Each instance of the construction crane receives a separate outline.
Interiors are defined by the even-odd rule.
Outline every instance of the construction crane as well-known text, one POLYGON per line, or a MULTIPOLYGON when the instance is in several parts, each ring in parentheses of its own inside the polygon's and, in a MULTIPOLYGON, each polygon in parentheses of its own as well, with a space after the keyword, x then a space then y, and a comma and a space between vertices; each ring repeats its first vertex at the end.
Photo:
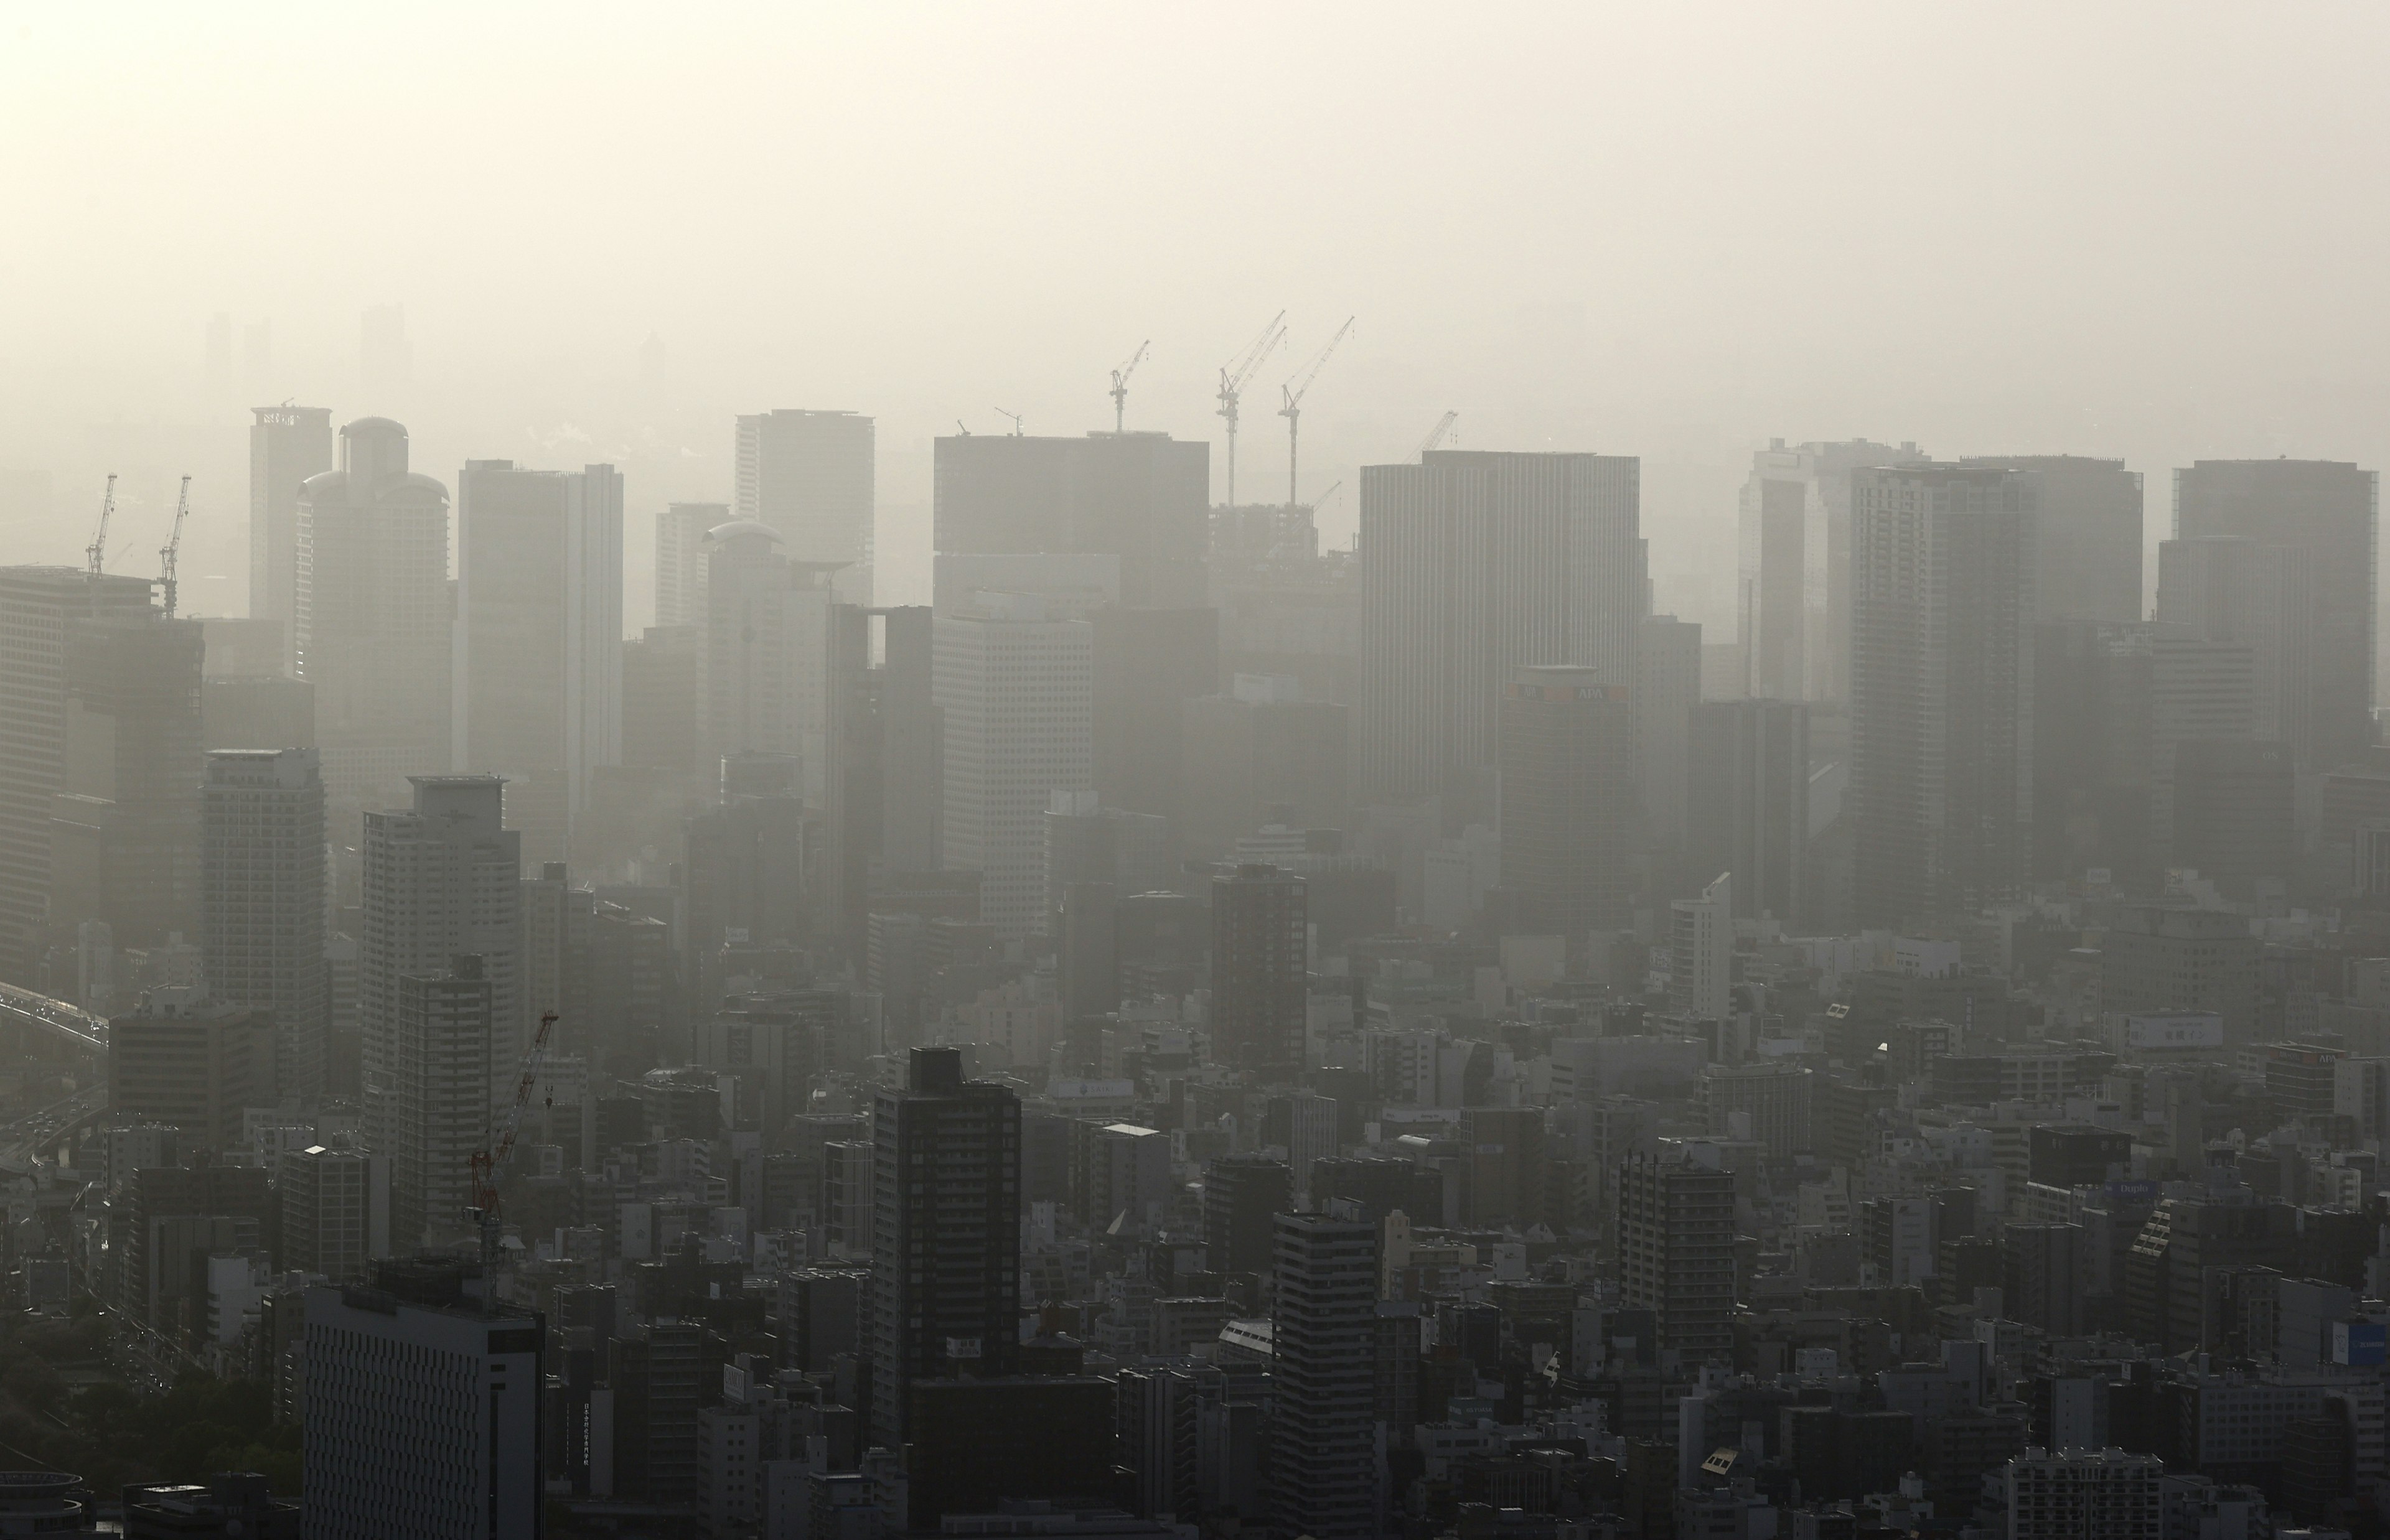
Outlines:
POLYGON ((1124 364, 1111 370, 1111 393, 1115 404, 1116 420, 1115 434, 1124 431, 1124 405, 1129 378, 1145 356, 1150 344, 1149 340, 1140 342, 1139 346, 1124 364))
POLYGON ((86 547, 87 570, 93 575, 101 574, 108 528, 114 506, 113 487, 118 478, 116 473, 109 473, 107 478, 102 507, 96 531, 92 541, 86 547))
POLYGON ((168 543, 161 548, 161 586, 164 616, 170 620, 175 615, 179 545, 188 506, 188 489, 193 477, 186 474, 182 477, 175 512, 168 543))
POLYGON ((1023 436, 1022 415, 999 407, 995 407, 1000 416, 1009 419, 1013 425, 1013 432, 1011 436, 1023 436))
MULTIPOLYGON (((473 1206, 466 1219, 482 1232, 484 1263, 495 1263, 501 1208, 495 1173, 507 1161, 516 1142, 529 1100, 543 1068, 559 1014, 552 1010, 543 1013, 512 1097, 504 1113, 497 1137, 492 1146, 473 1152, 469 1159, 473 1206)), ((552 1091, 544 1105, 553 1106, 552 1091)))
POLYGON ((1283 323, 1285 312, 1281 310, 1242 355, 1221 367, 1217 413, 1227 423, 1227 503, 1232 507, 1236 505, 1235 487, 1236 447, 1240 397, 1244 384, 1265 357, 1286 339, 1283 323))
POLYGON ((1356 317, 1349 317, 1302 373, 1300 382, 1291 380, 1282 385, 1282 404, 1279 413, 1289 421, 1289 458, 1290 475, 1288 505, 1291 508, 1297 502, 1297 485, 1299 418, 1302 400, 1321 369, 1352 328, 1356 317))
POLYGON ((1422 443, 1419 451, 1421 456, 1436 448, 1442 443, 1455 425, 1458 415, 1457 410, 1447 410, 1422 443))
POLYGON ((1341 490, 1343 481, 1339 479, 1315 499, 1310 507, 1315 514, 1328 507, 1341 490))

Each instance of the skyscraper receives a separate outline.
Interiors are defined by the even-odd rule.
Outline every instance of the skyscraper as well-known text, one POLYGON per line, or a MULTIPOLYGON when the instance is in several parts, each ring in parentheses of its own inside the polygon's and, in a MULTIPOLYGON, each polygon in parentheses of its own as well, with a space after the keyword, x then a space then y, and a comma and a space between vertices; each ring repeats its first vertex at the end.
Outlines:
POLYGON ((1727 1360, 1732 1349, 1731 1319, 1735 1291, 1735 1177, 1716 1165, 1714 1146, 1671 1145, 1657 1155, 1632 1154, 1617 1170, 1614 1213, 1622 1307, 1653 1312, 1658 1347, 1679 1351, 1688 1364, 1727 1360))
POLYGON ((451 603, 448 576, 448 497, 436 479, 409 471, 407 430, 390 419, 368 417, 341 430, 341 468, 309 479, 300 489, 292 644, 296 672, 315 685, 317 739, 334 828, 347 828, 357 813, 399 797, 408 776, 437 773, 449 765, 451 702, 451 603))
POLYGON ((1084 439, 985 435, 940 436, 934 445, 934 539, 938 553, 1043 554, 1107 554, 1120 558, 1120 603, 1137 608, 1189 608, 1204 603, 1209 528, 1209 444, 1176 441, 1160 432, 1091 433, 1084 439))
POLYGON ((2038 520, 2037 535, 2036 609, 2040 619, 2131 622, 2143 619, 2144 558, 2142 475, 2127 469, 2121 460, 2063 455, 1969 457, 1957 462, 1965 468, 2010 469, 2033 475, 2038 484, 2038 520))
POLYGON ((802 795, 819 806, 829 778, 835 566, 791 558, 784 537, 771 526, 751 520, 719 525, 702 542, 709 574, 701 667, 704 694, 704 739, 710 760, 752 753, 782 756, 796 762, 802 795))
POLYGON ((308 479, 333 468, 333 441, 330 408, 286 405, 254 408, 250 436, 249 615, 281 622, 281 672, 288 672, 295 661, 293 622, 298 576, 299 525, 298 509, 301 487, 308 479))
POLYGON ((1689 712, 1685 871, 1694 874, 1731 871, 1734 909, 1737 918, 1769 916, 1795 924, 1805 905, 1809 821, 1808 706, 1797 701, 1751 699, 1701 703, 1689 712))
POLYGON ((1043 925, 1045 816, 1051 792, 1091 789, 1091 628, 1086 622, 1047 620, 1043 604, 1025 597, 990 596, 988 605, 974 613, 934 617, 932 688, 942 723, 944 776, 942 866, 981 872, 982 918, 1006 939, 1033 934, 1043 925))
POLYGON ((623 480, 610 465, 592 465, 576 473, 533 471, 503 460, 468 461, 459 479, 454 771, 503 774, 508 779, 510 811, 533 860, 565 859, 572 821, 585 806, 592 771, 621 763, 623 480))
POLYGON ((1667 845, 1685 837, 1689 772, 1689 716, 1701 699, 1702 625, 1665 615, 1647 617, 1638 628, 1635 674, 1631 693, 1638 749, 1639 803, 1644 829, 1653 841, 1667 845))
POLYGON ((1282 1534, 1325 1540, 1361 1540, 1377 1533, 1373 1447, 1376 1396, 1377 1226, 1364 1217, 1288 1212, 1274 1216, 1273 1254, 1275 1283, 1271 1367, 1275 1414, 1272 1459, 1275 1527, 1282 1534))
POLYGON ((215 999, 271 1012, 276 1033, 277 1097, 311 1097, 322 1094, 329 1002, 325 954, 328 927, 325 885, 326 813, 317 753, 312 749, 219 751, 208 755, 202 794, 202 947, 210 990, 215 999))
POLYGON ((2032 709, 2036 494, 2031 477, 2010 471, 1935 466, 1858 470, 1854 479, 1851 721, 1852 765, 1847 811, 1853 821, 1856 913, 1864 924, 1899 924, 1931 913, 1964 913, 2021 892, 2031 875, 2032 709))
POLYGON ((735 518, 763 522, 780 532, 794 559, 847 569, 839 580, 840 597, 848 603, 870 603, 875 510, 875 428, 873 419, 850 411, 780 410, 737 418, 735 518))
POLYGON ((1632 686, 1637 628, 1648 611, 1645 543, 1639 533, 1639 461, 1629 456, 1431 451, 1419 464, 1364 467, 1361 490, 1362 616, 1361 780, 1380 797, 1459 796, 1471 812, 1491 813, 1490 776, 1500 755, 1497 710, 1503 687, 1521 666, 1567 665, 1589 670, 1603 686, 1632 686))
POLYGON ((1756 453, 1741 496, 1738 611, 1749 695, 1795 700, 1847 699, 1850 637, 1852 475, 1861 468, 1921 463, 1913 442, 1895 447, 1862 440, 1787 446, 1781 438, 1756 453))
POLYGON ((661 626, 702 626, 706 617, 707 557, 701 544, 708 531, 732 521, 728 504, 675 502, 655 516, 654 625, 661 626))
POLYGON ((1012 1372, 1017 1356, 1018 1325, 1021 1118, 1018 1097, 999 1084, 963 1081, 961 1053, 955 1048, 914 1048, 906 1087, 880 1090, 873 1110, 870 1359, 872 1438, 891 1449, 903 1444, 914 1382, 961 1375, 991 1380, 1012 1372))
POLYGON ((317 1145, 284 1156, 277 1182, 281 1219, 281 1258, 287 1268, 340 1282, 364 1277, 369 1259, 389 1251, 389 1216, 385 1205, 386 1156, 317 1145))
POLYGON ((2319 661, 2319 555, 2303 546, 2268 544, 2242 536, 2213 535, 2162 543, 2154 621, 2204 643, 2248 648, 2252 675, 2251 717, 2243 731, 2287 744, 2296 764, 2315 773, 2337 767, 2318 761, 2325 751, 2318 738, 2316 685, 2319 661))
POLYGON ((1586 931, 1625 921, 1630 889, 1629 833, 1636 826, 1639 778, 1630 691, 1623 685, 1604 684, 1595 668, 1555 666, 1518 667, 1500 696, 1502 881, 1519 907, 1519 922, 1529 928, 1548 928, 1582 946, 1586 931))
POLYGON ((401 973, 390 1045, 389 1107, 392 1236, 404 1247, 441 1248, 470 1233, 463 1216, 474 1199, 471 1159, 486 1147, 502 1039, 495 1020, 493 984, 479 956, 458 956, 442 969, 401 973))
POLYGON ((2306 554, 2312 583, 2313 661, 2302 689, 2294 683, 2287 689, 2306 699, 2306 744, 2290 738, 2302 773, 2321 774, 2356 760, 2374 740, 2372 716, 2376 628, 2376 545, 2379 507, 2378 474, 2345 462, 2277 460, 2198 462, 2175 473, 2174 536, 2180 541, 2229 535, 2306 554))
POLYGON ((1723 1020, 1730 1015, 1734 928, 1733 873, 1725 871, 1704 888, 1698 898, 1675 900, 1673 904, 1671 1008, 1698 1020, 1723 1020))
POLYGON ((1212 879, 1211 1010, 1212 1062, 1241 1069, 1289 1073, 1300 1070, 1305 1062, 1307 952, 1307 885, 1304 879, 1273 866, 1248 864, 1212 879))

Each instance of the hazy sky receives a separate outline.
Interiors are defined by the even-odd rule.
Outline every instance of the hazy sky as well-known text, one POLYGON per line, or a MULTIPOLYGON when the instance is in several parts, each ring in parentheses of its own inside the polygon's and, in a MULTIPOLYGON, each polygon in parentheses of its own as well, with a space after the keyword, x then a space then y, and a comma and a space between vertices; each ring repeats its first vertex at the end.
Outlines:
POLYGON ((199 476, 185 572, 226 573, 193 607, 240 608, 247 405, 284 397, 408 420, 419 467, 451 483, 468 455, 559 467, 614 457, 628 476, 635 571, 644 572, 649 512, 669 497, 728 496, 729 416, 777 405, 849 406, 878 417, 889 564, 905 584, 925 545, 931 435, 1022 411, 1032 432, 1109 427, 1108 369, 1150 336, 1153 353, 1132 385, 1129 424, 1215 440, 1214 371, 1281 306, 1294 335, 1248 398, 1240 491, 1284 494, 1277 386, 1350 313, 1360 322, 1306 405, 1304 495, 1346 482, 1320 522, 1337 544, 1353 526, 1355 467, 1407 455, 1448 407, 1468 447, 1565 447, 1639 454, 1660 600, 1724 623, 1732 584, 1717 573, 1748 453, 1772 436, 1914 439, 1931 452, 2118 454, 2149 474, 2150 538, 2165 533, 2171 467, 2200 456, 2302 455, 2384 463, 2387 135, 2379 109, 2390 8, 2353 5, 1982 6, 0 6, 0 560, 75 559, 106 469, 126 474, 125 566, 153 561, 176 471, 199 476), (403 302, 415 345, 415 384, 368 396, 358 385, 360 310, 403 302), (272 367, 211 387, 201 368, 208 316, 272 323, 272 367), (668 353, 664 384, 641 383, 637 354, 651 334, 668 353))

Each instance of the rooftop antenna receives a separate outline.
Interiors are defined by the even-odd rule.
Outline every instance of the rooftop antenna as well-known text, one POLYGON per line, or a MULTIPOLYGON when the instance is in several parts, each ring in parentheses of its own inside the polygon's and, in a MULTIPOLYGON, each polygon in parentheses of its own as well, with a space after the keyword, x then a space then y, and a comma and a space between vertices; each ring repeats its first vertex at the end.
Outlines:
POLYGON ((1013 436, 1022 436, 1022 415, 1000 407, 995 407, 1000 416, 1009 418, 1013 424, 1013 436))
POLYGON ((114 507, 113 488, 118 477, 116 473, 108 473, 103 501, 96 531, 93 539, 86 548, 87 571, 95 576, 103 571, 103 561, 108 527, 114 507))
POLYGON ((959 436, 971 436, 970 431, 960 417, 956 419, 959 436))
POLYGON ((1150 344, 1149 340, 1140 342, 1139 346, 1124 364, 1111 370, 1111 394, 1115 404, 1116 419, 1115 430, 1116 435, 1124 430, 1124 405, 1129 378, 1146 355, 1150 344))
POLYGON ((1299 419, 1302 400, 1321 369, 1352 328, 1356 317, 1349 317, 1303 373, 1299 383, 1291 380, 1282 385, 1282 404, 1279 413, 1289 420, 1289 507, 1295 506, 1297 485, 1299 419))
POLYGON ((170 620, 175 615, 179 545, 188 507, 188 489, 193 477, 186 474, 182 477, 175 512, 168 543, 161 548, 161 583, 164 616, 170 620))
POLYGON ((1281 310, 1243 354, 1221 367, 1217 399, 1220 404, 1216 411, 1227 422, 1227 504, 1235 506, 1236 443, 1240 395, 1244 384, 1265 357, 1286 339, 1283 322, 1285 312, 1281 310))

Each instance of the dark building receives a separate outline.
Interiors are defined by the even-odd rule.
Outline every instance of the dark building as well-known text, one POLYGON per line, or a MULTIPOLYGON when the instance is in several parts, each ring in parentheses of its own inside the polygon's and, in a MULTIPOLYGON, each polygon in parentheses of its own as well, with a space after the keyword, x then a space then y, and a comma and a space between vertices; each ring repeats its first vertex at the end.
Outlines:
POLYGON ((1204 1172, 1203 1215, 1208 1270, 1217 1274, 1265 1273, 1271 1267, 1274 1216, 1292 1207, 1292 1174, 1286 1162, 1256 1156, 1229 1156, 1212 1161, 1204 1172))
POLYGON ((205 1483, 133 1485, 122 1489, 122 1534, 130 1540, 183 1540, 186 1537, 221 1536, 252 1540, 297 1540, 301 1533, 301 1506, 298 1502, 274 1498, 263 1474, 224 1471, 205 1483))
POLYGON ((1957 462, 1963 468, 2005 469, 2031 474, 2039 484, 2040 509, 2035 577, 2035 610, 2041 619, 2132 622, 2142 619, 2144 562, 2142 477, 2117 460, 2062 455, 1967 457, 1957 462))
POLYGON ((699 664, 702 643, 700 627, 691 624, 648 627, 639 638, 624 641, 622 669, 622 764, 663 771, 680 785, 693 789, 700 777, 699 664))
POLYGON ((2286 743, 2242 739, 2193 739, 2177 747, 2174 768, 2175 829, 2171 858, 2178 865, 2196 869, 2229 897, 2246 901, 2267 885, 2287 886, 2297 858, 2293 755, 2286 743))
POLYGON ((704 1328, 693 1323, 657 1321, 613 1340, 608 1348, 607 1380, 614 1394, 614 1490, 620 1496, 653 1503, 686 1503, 697 1498, 704 1473, 698 1414, 713 1366, 705 1361, 704 1328))
POLYGON ((1092 786, 1103 806, 1182 819, 1186 810, 1186 711, 1189 701, 1213 694, 1219 687, 1219 620, 1217 610, 1203 608, 1155 609, 1105 607, 1090 613, 1090 755, 1092 786))
POLYGON ((1798 702, 1755 699, 1699 703, 1689 713, 1685 869, 1704 883, 1720 872, 1732 872, 1732 900, 1736 918, 1769 916, 1792 924, 1806 901, 1805 856, 1809 839, 1809 708, 1798 702))
POLYGON ((2028 1179, 2034 1183, 2062 1188, 2097 1185, 2131 1175, 2132 1135, 2125 1130, 2085 1124, 2037 1124, 2031 1129, 2028 1143, 2028 1179))
POLYGON ((723 761, 723 805, 690 818, 686 826, 687 916, 687 952, 681 966, 700 1005, 711 1006, 721 981, 715 955, 733 931, 743 932, 749 943, 795 944, 809 939, 807 888, 809 824, 794 785, 792 763, 775 756, 751 755, 723 761), (790 777, 775 785, 761 777, 765 770, 784 770, 790 777))
POLYGON ((871 1392, 873 1438, 892 1449, 906 1440, 906 1417, 915 1381, 953 1378, 960 1371, 993 1380, 1011 1373, 1018 1340, 1021 1112, 1018 1098, 1002 1086, 962 1080, 962 1054, 954 1048, 914 1048, 906 1087, 879 1092, 873 1115, 871 1392))
POLYGON ((908 1515, 915 1528, 933 1530, 946 1514, 992 1514, 1001 1503, 1047 1501, 1062 1510, 1110 1498, 1113 1490, 1116 1406, 1113 1382, 1086 1376, 1023 1376, 919 1380, 908 1388, 906 1442, 911 1450, 908 1515))
POLYGON ((1285 1213, 1276 1216, 1274 1233, 1275 1290, 1272 1369, 1274 1422, 1271 1457, 1277 1528, 1283 1534, 1329 1540, 1360 1540, 1376 1533, 1372 1450, 1376 1407, 1377 1226, 1365 1220, 1316 1213, 1285 1213))
POLYGON ((1185 701, 1186 796, 1182 844, 1198 859, 1216 858, 1240 837, 1270 823, 1297 828, 1342 828, 1348 807, 1349 707, 1324 700, 1303 699, 1299 684, 1290 676, 1247 675, 1235 678, 1230 693, 1185 701))
POLYGON ((1100 553, 1121 558, 1121 602, 1138 609, 1197 606, 1204 597, 1209 540, 1209 446, 1156 432, 1092 433, 1083 439, 986 435, 943 436, 934 442, 934 548, 941 553, 1100 553))
POLYGON ((1211 1027, 1214 1062, 1246 1070, 1293 1070, 1303 1065, 1307 1003, 1306 882, 1270 865, 1248 864, 1212 879, 1211 1027))
POLYGON ((1500 818, 1503 883, 1525 929, 1548 928, 1565 936, 1581 937, 1591 929, 1614 927, 1625 918, 1631 874, 1626 860, 1629 832, 1635 827, 1638 777, 1632 707, 1625 686, 1603 683, 1592 668, 1519 667, 1503 688, 1500 705, 1500 818))

